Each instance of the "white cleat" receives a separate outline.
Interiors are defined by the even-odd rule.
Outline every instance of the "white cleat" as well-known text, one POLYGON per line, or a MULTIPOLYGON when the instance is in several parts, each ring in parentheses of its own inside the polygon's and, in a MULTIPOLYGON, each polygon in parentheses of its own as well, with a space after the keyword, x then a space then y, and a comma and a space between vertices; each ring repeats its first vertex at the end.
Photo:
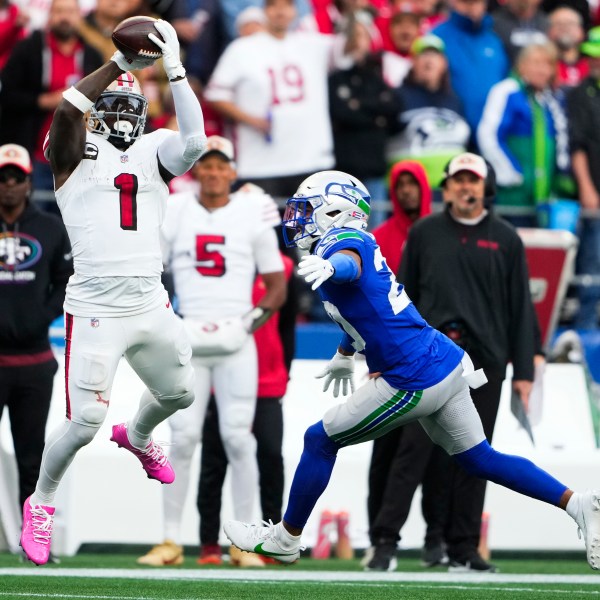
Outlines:
POLYGON ((284 563, 290 563, 294 562, 299 558, 302 547, 299 542, 295 545, 289 548, 284 547, 278 537, 277 525, 275 525, 271 522, 267 523, 263 521, 263 525, 253 525, 233 520, 229 520, 224 525, 224 530, 229 540, 240 549, 247 552, 251 552, 275 559, 284 563))
POLYGON ((579 529, 578 534, 580 538, 583 536, 586 546, 587 554, 587 560, 591 568, 596 570, 600 569, 600 491, 587 491, 581 494, 580 503, 580 509, 576 519, 579 529))

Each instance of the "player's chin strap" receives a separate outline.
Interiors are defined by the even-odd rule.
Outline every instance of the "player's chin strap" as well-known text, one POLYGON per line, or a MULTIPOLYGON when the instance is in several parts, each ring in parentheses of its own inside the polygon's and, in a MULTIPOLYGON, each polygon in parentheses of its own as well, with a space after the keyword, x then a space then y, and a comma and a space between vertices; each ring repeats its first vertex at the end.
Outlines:
POLYGON ((249 332, 252 333, 262 326, 270 318, 273 313, 274 312, 270 309, 257 306, 241 317, 249 332))

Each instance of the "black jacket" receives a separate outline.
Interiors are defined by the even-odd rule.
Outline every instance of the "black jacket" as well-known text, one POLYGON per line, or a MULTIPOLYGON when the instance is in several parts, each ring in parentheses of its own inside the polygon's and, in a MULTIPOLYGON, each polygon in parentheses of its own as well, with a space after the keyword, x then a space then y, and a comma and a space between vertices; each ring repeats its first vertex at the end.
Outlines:
POLYGON ((475 363, 490 372, 504 373, 508 362, 513 361, 514 379, 533 380, 533 358, 536 345, 535 338, 534 310, 529 290, 528 271, 523 243, 513 226, 491 212, 477 225, 463 225, 452 219, 447 207, 443 212, 420 219, 411 228, 403 254, 398 278, 422 315, 433 327, 442 330, 451 322, 463 323, 466 331, 467 350, 475 363))
POLYGON ((400 108, 400 104, 392 90, 384 81, 381 70, 381 59, 376 55, 371 55, 364 64, 354 66, 347 70, 339 70, 332 73, 329 78, 329 101, 335 152, 336 168, 352 174, 361 179, 383 177, 387 169, 385 149, 392 125, 400 108))
POLYGON ((569 137, 571 152, 578 151, 583 151, 587 156, 590 168, 590 174, 596 190, 600 193, 600 170, 598 166, 600 159, 600 88, 596 80, 592 77, 588 77, 567 94, 567 113, 569 128, 569 137))
MULTIPOLYGON (((39 131, 48 113, 37 106, 38 95, 48 91, 48 85, 43 79, 48 75, 44 68, 45 33, 38 30, 16 44, 4 68, 0 73, 0 144, 15 143, 22 145, 33 155, 39 135, 39 131)), ((83 54, 83 73, 86 75, 103 65, 102 57, 92 46, 84 45, 83 54)))
POLYGON ((15 224, 9 225, 0 218, 0 333, 0 354, 9 355, 37 353, 49 349, 48 328, 51 322, 62 313, 66 284, 73 270, 70 243, 62 221, 55 215, 42 211, 32 204, 28 205, 15 224))

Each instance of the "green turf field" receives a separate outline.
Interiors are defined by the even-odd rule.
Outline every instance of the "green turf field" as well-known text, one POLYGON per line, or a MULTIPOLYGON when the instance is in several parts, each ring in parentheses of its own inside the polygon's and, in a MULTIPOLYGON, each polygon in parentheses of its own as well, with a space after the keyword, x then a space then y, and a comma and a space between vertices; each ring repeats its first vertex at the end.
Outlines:
POLYGON ((600 575, 588 567, 583 553, 579 556, 566 555, 563 559, 555 555, 530 555, 526 558, 493 558, 501 573, 488 575, 450 574, 445 568, 422 569, 416 557, 400 558, 398 570, 392 573, 364 572, 358 561, 342 561, 335 559, 320 561, 303 558, 293 566, 272 566, 261 569, 243 569, 227 566, 206 568, 196 565, 194 555, 189 555, 182 567, 170 568, 137 567, 135 559, 139 554, 81 552, 77 557, 61 559, 61 564, 37 567, 11 554, 0 554, 0 600, 16 600, 44 598, 99 600, 225 600, 377 600, 384 599, 439 600, 556 599, 600 598, 600 575))

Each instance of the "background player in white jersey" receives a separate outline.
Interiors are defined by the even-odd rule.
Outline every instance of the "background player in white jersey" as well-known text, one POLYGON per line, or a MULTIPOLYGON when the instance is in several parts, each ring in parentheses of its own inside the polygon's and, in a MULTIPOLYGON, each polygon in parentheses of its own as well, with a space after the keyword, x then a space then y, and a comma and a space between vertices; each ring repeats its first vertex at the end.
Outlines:
MULTIPOLYGON (((299 272, 319 293, 329 314, 344 331, 337 353, 318 377, 325 377, 324 392, 334 382, 334 395, 351 393, 347 401, 327 411, 322 420, 307 429, 304 440, 304 449, 291 486, 288 505, 282 522, 261 527, 231 520, 225 524, 225 531, 230 540, 241 549, 265 554, 285 562, 293 562, 299 557, 301 532, 318 499, 328 485, 339 448, 372 440, 405 423, 418 420, 435 443, 441 446, 470 473, 563 509, 575 520, 585 539, 588 562, 593 569, 600 569, 600 492, 575 493, 525 458, 498 453, 487 442, 479 415, 470 396, 469 387, 478 388, 487 381, 482 369, 475 371, 468 355, 443 334, 432 328, 420 315, 388 267, 372 235, 365 232, 370 209, 370 198, 367 190, 356 178, 338 171, 316 173, 308 178, 288 201, 283 223, 287 241, 311 252, 301 261, 299 272), (354 393, 354 352, 364 353, 370 373, 378 374, 354 393)), ((479 192, 483 195, 484 183, 482 179, 479 192)))
POLYGON ((217 111, 234 124, 230 137, 235 140, 239 179, 243 181, 251 180, 272 195, 287 198, 305 177, 316 170, 330 168, 334 165, 333 143, 329 113, 327 75, 336 55, 336 36, 290 30, 297 13, 294 0, 265 0, 266 30, 234 40, 223 53, 211 77, 205 95, 217 111), (308 137, 312 143, 302 144, 297 141, 308 137))
POLYGON ((173 276, 175 292, 194 354, 192 361, 196 373, 195 402, 191 407, 172 416, 169 420, 173 442, 169 458, 179 477, 174 484, 163 490, 165 541, 137 561, 150 565, 180 564, 183 560, 183 550, 180 543, 180 522, 189 485, 190 467, 193 454, 201 438, 206 409, 212 388, 218 405, 219 429, 230 467, 235 517, 245 520, 253 520, 255 501, 258 497, 258 472, 256 456, 256 441, 252 432, 258 385, 258 368, 255 342, 251 333, 285 302, 287 286, 272 219, 265 219, 264 214, 274 202, 263 193, 241 192, 231 195, 230 188, 236 178, 233 149, 230 140, 217 136, 210 136, 202 156, 191 172, 200 183, 199 197, 192 193, 174 195, 170 199, 163 229, 165 262, 173 276), (251 296, 255 275, 259 271, 267 291, 256 307, 252 307, 251 296))
POLYGON ((123 355, 151 392, 128 423, 113 426, 111 439, 138 457, 149 478, 170 484, 175 475, 160 446, 152 441, 151 434, 156 425, 193 401, 193 370, 190 363, 191 350, 180 319, 174 314, 161 281, 162 262, 159 232, 168 196, 168 180, 187 171, 202 152, 206 139, 201 108, 187 81, 179 56, 179 43, 173 27, 162 20, 155 25, 164 40, 149 36, 162 49, 163 65, 169 79, 177 114, 179 132, 160 130, 142 136, 148 103, 128 69, 141 69, 154 61, 141 60, 129 61, 118 50, 108 62, 65 92, 54 116, 49 135, 48 155, 53 172, 57 202, 72 244, 75 271, 68 284, 65 303, 66 341, 65 355, 66 419, 47 439, 40 475, 34 494, 24 502, 21 544, 28 558, 39 565, 49 560, 56 488, 77 451, 92 440, 106 417, 115 371, 123 355), (83 114, 92 111, 86 130, 83 114))

